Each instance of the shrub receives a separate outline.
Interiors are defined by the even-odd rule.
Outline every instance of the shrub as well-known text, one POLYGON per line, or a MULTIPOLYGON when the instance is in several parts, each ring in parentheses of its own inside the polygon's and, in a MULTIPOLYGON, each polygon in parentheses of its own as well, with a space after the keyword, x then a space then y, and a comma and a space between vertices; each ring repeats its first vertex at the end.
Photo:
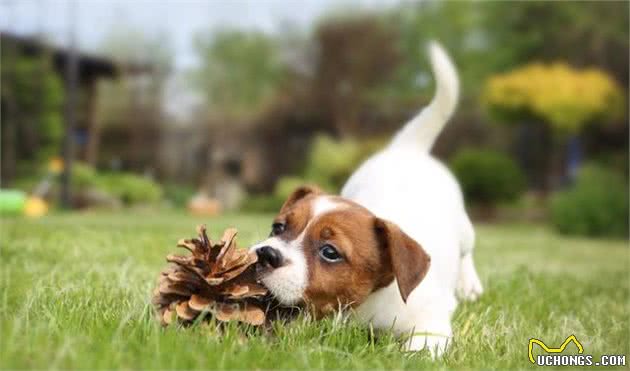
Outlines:
POLYGON ((254 212, 268 212, 275 213, 279 211, 284 202, 293 191, 300 186, 308 183, 310 183, 299 177, 291 176, 286 176, 280 178, 276 183, 273 193, 268 195, 252 195, 248 196, 241 206, 241 211, 254 212))
POLYGON ((300 177, 290 176, 284 176, 279 179, 276 183, 274 189, 274 196, 278 199, 283 201, 287 199, 297 188, 308 183, 310 183, 300 177))
POLYGON ((308 180, 317 184, 326 189, 331 191, 339 188, 346 179, 349 174, 349 170, 355 163, 359 154, 359 147, 356 141, 350 140, 340 141, 327 136, 318 136, 313 140, 307 159, 307 163, 304 175, 308 180))
POLYGON ((318 185, 325 190, 331 192, 338 192, 355 169, 368 157, 382 147, 384 142, 380 139, 376 139, 360 141, 352 139, 337 140, 325 135, 321 135, 316 137, 312 143, 307 159, 304 175, 305 183, 313 183, 318 185))
POLYGON ((160 185, 148 178, 128 173, 110 173, 97 176, 97 187, 102 189, 120 199, 125 204, 129 205, 143 203, 152 203, 160 201, 163 195, 163 191, 160 185))
POLYGON ((79 190, 94 189, 118 198, 126 205, 145 203, 153 203, 161 200, 163 196, 163 191, 161 186, 151 179, 131 173, 119 172, 104 173, 98 171, 91 166, 80 162, 73 164, 72 175, 72 179, 73 187, 79 190))
POLYGON ((628 227, 628 186, 622 176, 602 167, 590 165, 582 168, 579 173, 575 184, 573 188, 555 193, 551 200, 551 219, 554 226, 560 233, 593 236, 615 236, 627 237, 629 232, 628 227))
MULTIPOLYGON (((73 190, 79 193, 90 190, 99 192, 118 199, 127 205, 146 203, 154 203, 163 199, 164 192, 161 186, 156 182, 149 178, 131 173, 121 172, 100 172, 93 167, 83 162, 74 162, 72 169, 72 184, 73 190)), ((32 192, 37 185, 44 177, 46 172, 40 169, 35 174, 28 177, 19 178, 16 182, 16 187, 27 192, 32 192)), ((58 183, 54 182, 54 187, 58 187, 58 183)))
POLYGON ((195 188, 191 186, 177 183, 168 183, 163 185, 164 193, 164 197, 171 202, 174 206, 179 207, 186 207, 191 198, 196 194, 195 188))
POLYGON ((273 195, 251 195, 246 198, 241 204, 240 211, 246 212, 259 213, 277 213, 280 209, 284 200, 279 198, 272 194, 273 195))
POLYGON ((491 205, 501 201, 513 201, 523 192, 525 185, 524 176, 513 160, 507 156, 499 152, 487 150, 465 149, 458 152, 451 161, 451 167, 461 185, 466 199, 471 202, 491 205))
POLYGON ((241 210, 251 212, 277 212, 290 194, 298 187, 305 184, 315 184, 327 192, 337 193, 352 173, 366 158, 383 146, 384 142, 380 139, 372 139, 359 141, 354 139, 346 139, 338 140, 321 134, 314 139, 309 150, 304 168, 304 172, 298 175, 280 177, 276 183, 273 193, 269 195, 251 195, 241 204, 241 210))
POLYGON ((489 79, 484 91, 483 100, 490 110, 500 118, 510 119, 521 115, 538 117, 549 123, 557 132, 572 133, 580 131, 583 126, 597 119, 617 119, 623 115, 625 98, 622 90, 614 80, 603 71, 594 68, 584 69, 575 69, 564 63, 560 62, 551 64, 533 63, 504 74, 496 75, 489 79))
POLYGON ((99 175, 95 169, 91 166, 87 164, 80 162, 75 162, 72 167, 72 185, 80 189, 82 188, 99 187, 99 175))

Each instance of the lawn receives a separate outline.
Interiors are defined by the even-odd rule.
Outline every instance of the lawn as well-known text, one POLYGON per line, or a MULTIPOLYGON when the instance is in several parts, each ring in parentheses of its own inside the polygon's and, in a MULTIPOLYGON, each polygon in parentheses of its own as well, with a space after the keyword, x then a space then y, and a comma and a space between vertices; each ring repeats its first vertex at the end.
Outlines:
POLYGON ((434 362, 425 354, 404 354, 399 352, 396 340, 386 334, 371 335, 370 331, 348 319, 339 318, 316 322, 304 319, 276 328, 269 336, 252 331, 249 337, 241 336, 237 328, 229 328, 225 337, 220 338, 208 327, 162 329, 154 320, 149 300, 156 276, 165 263, 164 256, 174 250, 177 239, 194 235, 196 223, 206 222, 213 236, 232 224, 240 229, 239 241, 242 247, 267 235, 270 216, 229 216, 214 220, 202 220, 175 213, 136 212, 116 215, 90 214, 55 215, 38 220, 2 219, 0 255, 0 369, 168 369, 269 369, 273 368, 448 369, 508 369, 533 367, 527 356, 528 338, 535 337, 557 347, 567 336, 574 334, 582 343, 586 354, 630 354, 629 344, 630 286, 629 272, 630 252, 627 241, 578 239, 557 236, 544 227, 533 225, 478 225, 477 266, 487 291, 478 302, 461 305, 454 318, 456 342, 444 359, 434 362))

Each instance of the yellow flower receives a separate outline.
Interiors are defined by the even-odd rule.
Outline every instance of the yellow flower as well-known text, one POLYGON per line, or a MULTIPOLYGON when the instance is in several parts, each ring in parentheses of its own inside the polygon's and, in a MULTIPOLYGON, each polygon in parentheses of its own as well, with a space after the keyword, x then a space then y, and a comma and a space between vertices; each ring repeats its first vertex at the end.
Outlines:
POLYGON ((490 109, 515 115, 533 115, 550 123, 555 129, 565 132, 577 132, 586 124, 598 118, 616 118, 624 111, 624 94, 616 82, 601 70, 593 68, 577 70, 562 62, 547 64, 534 62, 505 74, 495 75, 487 81, 482 100, 490 109))

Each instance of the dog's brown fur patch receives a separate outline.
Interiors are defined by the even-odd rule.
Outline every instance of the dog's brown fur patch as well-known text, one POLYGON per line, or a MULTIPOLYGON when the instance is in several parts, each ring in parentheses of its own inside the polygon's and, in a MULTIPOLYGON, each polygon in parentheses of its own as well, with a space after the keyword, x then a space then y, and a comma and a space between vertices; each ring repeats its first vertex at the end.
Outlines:
POLYGON ((371 292, 392 282, 394 277, 390 266, 387 252, 378 247, 379 241, 373 229, 373 215, 363 208, 354 205, 323 214, 309 226, 302 244, 308 267, 309 275, 308 285, 305 294, 306 302, 321 314, 347 306, 353 307, 362 303, 371 292), (343 257, 341 261, 333 263, 322 260, 319 255, 319 251, 326 243, 334 246, 343 257))

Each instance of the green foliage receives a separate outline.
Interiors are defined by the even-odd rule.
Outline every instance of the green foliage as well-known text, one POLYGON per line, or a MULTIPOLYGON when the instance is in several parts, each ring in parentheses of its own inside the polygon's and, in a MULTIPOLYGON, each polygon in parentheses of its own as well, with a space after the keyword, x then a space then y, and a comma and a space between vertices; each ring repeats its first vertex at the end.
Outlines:
POLYGON ((98 176, 98 187, 120 199, 124 204, 129 205, 147 203, 154 203, 160 201, 163 195, 163 191, 160 185, 154 181, 148 178, 129 173, 109 173, 98 176))
POLYGON ((451 162, 451 168, 461 185, 466 199, 472 203, 493 204, 502 201, 513 201, 521 194, 525 187, 524 175, 514 161, 503 153, 489 150, 471 149, 464 149, 455 154, 451 162))
POLYGON ((434 79, 430 74, 426 45, 431 40, 439 40, 448 50, 458 65, 466 67, 458 70, 462 82, 461 87, 464 95, 475 94, 481 84, 481 78, 496 66, 495 61, 496 49, 489 53, 490 45, 479 41, 485 39, 484 30, 488 20, 484 19, 482 9, 483 3, 466 1, 426 1, 424 2, 408 2, 397 8, 388 16, 388 24, 397 30, 398 35, 397 46, 402 56, 402 61, 382 99, 393 97, 403 101, 418 102, 419 96, 430 97, 434 92, 434 87, 429 83, 434 79), (443 22, 446 18, 450 22, 443 22))
POLYGON ((2 56, 3 60, 1 93, 4 107, 15 109, 17 112, 9 111, 13 116, 5 118, 3 125, 16 125, 18 138, 16 140, 17 144, 24 143, 40 143, 39 148, 23 148, 20 152, 29 154, 34 149, 38 151, 35 155, 35 160, 44 160, 58 152, 63 133, 63 113, 64 91, 61 79, 53 70, 51 59, 45 56, 37 58, 12 54, 12 48, 8 45, 2 48, 2 56))
POLYGON ((542 1, 524 1, 514 2, 488 1, 475 3, 478 16, 482 17, 484 40, 493 52, 486 55, 483 62, 495 64, 495 70, 503 70, 532 59, 551 60, 564 59, 576 65, 597 65, 613 73, 618 77, 627 76, 628 65, 629 11, 629 2, 574 1, 568 2, 542 1))
POLYGON ((309 183, 302 178, 293 176, 284 176, 277 181, 275 185, 273 194, 275 198, 283 201, 287 199, 293 192, 294 190, 303 185, 309 183))
MULTIPOLYGON (((161 200, 164 195, 164 191, 158 183, 150 179, 133 173, 117 172, 100 172, 91 166, 81 162, 74 162, 72 169, 72 187, 75 192, 80 192, 90 190, 95 190, 112 196, 120 200, 126 205, 130 205, 155 203, 161 200)), ((16 187, 27 192, 31 192, 46 173, 43 171, 37 171, 38 174, 20 178, 16 180, 16 187)))
POLYGON ((293 191, 304 184, 313 183, 308 181, 303 178, 295 176, 283 176, 276 182, 273 193, 265 195, 252 195, 248 196, 241 206, 241 211, 252 212, 270 212, 274 213, 279 211, 284 202, 293 191))
POLYGON ((163 185, 164 193, 164 198, 170 201, 174 205, 181 208, 185 207, 191 198, 195 195, 196 191, 194 187, 188 185, 176 183, 168 183, 163 185))
POLYGON ((241 210, 251 212, 277 212, 288 196, 298 187, 305 184, 314 184, 328 192, 337 193, 352 173, 365 159, 383 146, 383 141, 379 139, 363 140, 348 139, 338 140, 321 134, 313 140, 306 161, 304 173, 297 175, 280 177, 275 185, 274 192, 269 195, 251 195, 242 203, 241 210))
POLYGON ((278 198, 273 194, 257 194, 255 195, 249 195, 241 204, 239 209, 243 212, 252 213, 277 213, 280 209, 285 199, 278 198))
POLYGON ((303 177, 306 182, 315 183, 327 191, 332 192, 338 192, 355 169, 368 157, 382 147, 384 142, 380 139, 376 139, 360 141, 355 139, 344 139, 338 140, 324 135, 320 135, 315 138, 312 143, 307 157, 305 169, 303 177))
POLYGON ((360 148, 357 142, 353 140, 336 140, 330 137, 321 135, 315 138, 312 143, 307 158, 306 168, 304 174, 305 178, 317 184, 321 187, 330 191, 334 191, 339 189, 350 174, 353 168, 358 161, 360 148))
POLYGON ((161 186, 153 180, 135 174, 122 172, 112 173, 99 172, 89 165, 82 163, 76 163, 73 165, 72 178, 73 187, 78 190, 93 189, 98 190, 113 196, 121 200, 124 204, 129 205, 159 202, 162 198, 164 193, 161 186))
POLYGON ((99 175, 97 171, 91 166, 85 163, 79 162, 74 162, 72 168, 72 185, 77 188, 82 189, 80 188, 98 187, 100 183, 99 180, 99 175))
POLYGON ((555 193, 551 200, 551 220, 556 229, 561 233, 592 236, 627 237, 629 232, 628 227, 629 220, 628 215, 629 211, 628 184, 621 175, 601 167, 590 165, 582 168, 578 176, 577 181, 573 188, 555 193))
POLYGON ((260 32, 250 31, 224 30, 217 33, 213 33, 211 37, 201 37, 196 40, 196 47, 202 62, 202 67, 194 77, 194 83, 205 93, 208 103, 214 110, 224 114, 233 115, 254 111, 273 95, 284 74, 284 67, 281 62, 276 40, 260 32))

